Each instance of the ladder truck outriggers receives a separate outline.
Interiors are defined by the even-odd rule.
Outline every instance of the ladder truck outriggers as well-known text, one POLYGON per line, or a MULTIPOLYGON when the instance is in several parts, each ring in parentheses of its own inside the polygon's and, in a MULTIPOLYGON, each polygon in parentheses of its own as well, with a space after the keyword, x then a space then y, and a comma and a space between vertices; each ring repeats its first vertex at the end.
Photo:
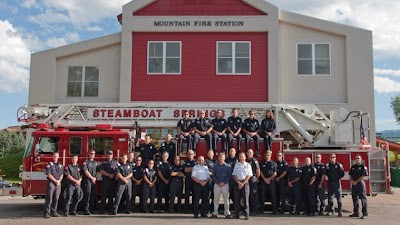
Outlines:
MULTIPOLYGON (((273 157, 277 151, 283 151, 285 160, 290 162, 294 156, 302 163, 307 156, 314 160, 317 153, 321 154, 323 158, 323 163, 328 163, 330 153, 336 153, 338 161, 342 163, 345 170, 345 175, 341 182, 344 191, 349 191, 351 186, 348 173, 356 154, 360 154, 368 168, 369 176, 365 178, 368 194, 383 193, 390 193, 390 180, 387 145, 383 144, 377 147, 366 144, 370 135, 369 122, 369 114, 357 111, 349 112, 343 108, 334 109, 327 116, 314 105, 304 105, 241 103, 133 103, 100 104, 76 103, 78 104, 45 104, 24 106, 19 109, 17 115, 18 121, 26 124, 22 126, 27 129, 27 142, 20 174, 22 180, 21 190, 3 190, 2 195, 18 195, 40 197, 45 196, 46 177, 43 171, 52 157, 53 152, 59 152, 61 162, 65 165, 70 163, 70 155, 79 155, 79 165, 87 158, 89 149, 95 149, 97 160, 103 160, 105 150, 112 149, 117 158, 133 149, 135 144, 147 134, 151 135, 156 146, 163 141, 166 134, 170 133, 174 136, 178 132, 176 127, 178 120, 188 111, 191 119, 197 118, 201 110, 205 110, 207 118, 215 118, 216 110, 221 109, 225 118, 229 117, 233 108, 237 109, 242 119, 247 119, 249 110, 256 111, 256 119, 263 120, 266 110, 270 109, 274 112, 277 126, 272 146, 273 157)), ((201 140, 197 149, 197 155, 206 155, 207 149, 205 142, 201 140)), ((264 144, 261 140, 259 161, 264 159, 264 144)), ((245 147, 243 142, 243 152, 245 147)))

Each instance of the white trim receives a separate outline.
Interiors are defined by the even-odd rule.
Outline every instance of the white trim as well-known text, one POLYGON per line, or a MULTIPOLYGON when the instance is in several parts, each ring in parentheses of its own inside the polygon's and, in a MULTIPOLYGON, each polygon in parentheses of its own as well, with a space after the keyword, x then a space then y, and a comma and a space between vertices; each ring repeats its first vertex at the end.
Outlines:
POLYGON ((304 77, 318 76, 323 77, 328 77, 332 76, 332 65, 331 48, 331 44, 329 43, 297 43, 296 46, 296 63, 295 61, 296 68, 296 72, 297 76, 304 77), (315 57, 315 45, 328 45, 329 54, 329 58, 327 59, 320 59, 323 60, 329 60, 329 74, 316 74, 315 69, 316 68, 315 61, 317 60, 315 57), (312 74, 299 74, 299 59, 298 55, 299 45, 311 45, 311 59, 310 59, 312 62, 312 74))
MULTIPOLYGON (((182 41, 147 41, 147 75, 181 75, 182 73, 182 41), (150 43, 162 43, 163 50, 162 55, 163 64, 162 65, 162 72, 160 73, 150 73, 149 70, 149 63, 150 55, 149 53, 150 43), (179 73, 167 73, 166 70, 166 62, 167 58, 166 53, 166 47, 167 43, 179 43, 179 48, 180 46, 179 53, 179 73)), ((167 57, 170 58, 178 58, 176 57, 167 57)), ((153 57, 156 58, 160 58, 158 57, 153 57)))
MULTIPOLYGON (((47 174, 46 176, 45 172, 31 172, 26 171, 22 172, 22 177, 21 177, 23 181, 25 180, 29 180, 33 181, 38 180, 47 180, 47 174)), ((96 174, 97 180, 102 180, 102 175, 99 173, 96 174)))
POLYGON ((216 74, 219 75, 251 75, 252 67, 251 58, 252 60, 251 49, 251 41, 217 41, 216 44, 216 74), (231 43, 232 45, 232 73, 220 73, 218 70, 218 64, 219 58, 228 58, 226 57, 219 57, 219 49, 218 47, 219 43, 231 43), (242 59, 240 58, 246 59, 248 58, 249 60, 249 73, 236 73, 236 60, 237 58, 242 59), (236 57, 236 43, 248 43, 249 45, 249 57, 240 57, 236 57))

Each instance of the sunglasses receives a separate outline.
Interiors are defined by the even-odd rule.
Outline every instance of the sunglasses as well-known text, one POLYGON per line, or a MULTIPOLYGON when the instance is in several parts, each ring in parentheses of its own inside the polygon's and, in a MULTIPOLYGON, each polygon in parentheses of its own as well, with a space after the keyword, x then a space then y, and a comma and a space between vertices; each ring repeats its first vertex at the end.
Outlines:
POLYGON ((90 155, 94 155, 96 153, 89 153, 90 155))
POLYGON ((337 158, 335 157, 329 157, 332 158, 337 158))
POLYGON ((316 156, 318 157, 314 157, 317 158, 322 158, 320 157, 316 156))
POLYGON ((184 115, 188 115, 190 114, 186 114, 184 115))
POLYGON ((135 161, 143 161, 139 159, 138 159, 135 161))
POLYGON ((362 159, 358 157, 356 158, 354 159, 362 159))

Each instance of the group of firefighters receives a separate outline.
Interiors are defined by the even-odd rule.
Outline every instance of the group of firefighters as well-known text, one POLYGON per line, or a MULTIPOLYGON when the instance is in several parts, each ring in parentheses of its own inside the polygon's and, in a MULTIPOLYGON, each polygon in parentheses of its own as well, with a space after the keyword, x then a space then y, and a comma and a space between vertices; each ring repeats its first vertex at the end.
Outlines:
MULTIPOLYGON (((169 133, 158 150, 161 160, 155 161, 157 149, 150 141, 150 136, 146 136, 145 142, 134 149, 141 154, 135 157, 134 152, 122 155, 119 162, 113 158, 113 151, 106 151, 106 159, 100 163, 95 160, 95 151, 91 150, 82 168, 77 164, 78 156, 72 156, 71 163, 65 167, 58 162, 59 156, 57 152, 53 154, 53 161, 48 164, 45 172, 48 177, 44 214, 44 218, 59 217, 57 206, 61 188, 61 182, 65 176, 67 194, 64 203, 64 216, 76 215, 82 187, 84 214, 91 215, 96 207, 96 190, 97 172, 102 176, 100 205, 98 213, 103 214, 107 210, 114 216, 119 210, 129 214, 136 211, 136 199, 138 195, 142 213, 155 212, 154 200, 157 193, 157 212, 182 212, 181 201, 184 196, 184 213, 193 213, 195 218, 204 217, 210 212, 212 218, 217 217, 221 194, 224 202, 224 214, 226 218, 239 218, 242 208, 246 220, 249 216, 263 213, 266 200, 271 202, 273 215, 283 214, 287 211, 294 215, 300 215, 304 205, 304 215, 310 216, 321 215, 334 215, 334 196, 337 200, 338 216, 342 217, 342 190, 340 181, 344 174, 343 166, 337 161, 334 153, 330 154, 330 162, 324 166, 320 153, 316 155, 314 164, 309 157, 304 160, 305 166, 300 167, 298 158, 293 158, 291 165, 284 161, 282 152, 278 152, 276 156, 277 160, 273 162, 271 149, 272 133, 275 128, 275 122, 271 110, 267 112, 261 126, 254 117, 254 111, 249 111, 250 117, 242 123, 234 108, 227 122, 222 117, 222 112, 218 109, 216 119, 210 122, 202 110, 200 117, 193 122, 189 118, 187 113, 178 123, 180 153, 182 153, 182 140, 186 138, 188 142, 187 159, 182 163, 180 157, 175 155, 176 145, 171 141, 172 137, 169 133), (266 141, 265 160, 260 164, 254 156, 254 151, 249 147, 250 139, 256 140, 256 157, 259 153, 258 142, 261 138, 258 134, 260 129, 264 132, 266 141), (199 137, 205 137, 208 148, 206 160, 203 156, 195 157, 199 137), (218 138, 221 138, 223 150, 230 149, 227 153, 221 151, 217 156, 217 160, 214 159, 218 138), (241 132, 244 133, 247 145, 246 153, 240 151, 241 132), (327 177, 328 187, 328 206, 325 210, 325 190, 324 183, 327 177), (233 137, 238 139, 238 154, 232 144, 233 137), (230 199, 234 205, 234 214, 229 213, 230 199), (289 198, 291 209, 286 208, 286 198, 289 198), (124 210, 118 208, 124 204, 124 210), (192 145, 192 135, 195 139, 192 145)), ((353 212, 350 216, 364 219, 368 216, 367 209, 366 188, 363 180, 368 170, 362 162, 361 156, 357 155, 349 173, 352 186, 353 212), (362 203, 362 215, 359 214, 359 202, 360 198, 362 203)))

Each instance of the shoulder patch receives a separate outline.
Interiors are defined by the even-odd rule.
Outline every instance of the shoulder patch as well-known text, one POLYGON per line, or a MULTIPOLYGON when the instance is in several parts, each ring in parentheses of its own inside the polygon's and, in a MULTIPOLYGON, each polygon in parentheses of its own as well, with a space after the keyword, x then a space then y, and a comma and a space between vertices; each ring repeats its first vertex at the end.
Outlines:
POLYGON ((50 168, 50 167, 49 163, 46 167, 46 168, 50 168))

